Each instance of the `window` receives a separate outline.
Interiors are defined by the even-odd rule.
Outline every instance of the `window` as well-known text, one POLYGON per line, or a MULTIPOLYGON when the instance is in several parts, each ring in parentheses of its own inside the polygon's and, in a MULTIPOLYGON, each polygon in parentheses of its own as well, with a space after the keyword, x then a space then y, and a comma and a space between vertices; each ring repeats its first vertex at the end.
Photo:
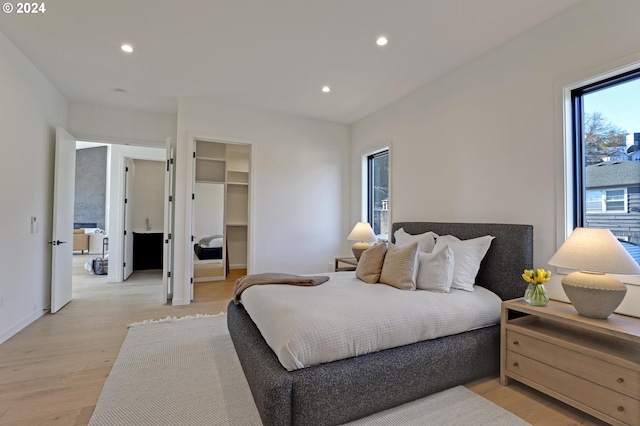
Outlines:
POLYGON ((640 68, 584 86, 571 91, 573 147, 573 203, 573 226, 607 228, 620 240, 627 242, 623 245, 640 264, 640 161, 640 68))
POLYGON ((598 190, 587 189, 585 200, 586 213, 601 213, 605 212, 610 213, 627 213, 627 191, 625 187, 620 189, 598 190))
POLYGON ((386 149, 367 156, 367 220, 380 240, 387 240, 389 229, 389 150, 386 149))

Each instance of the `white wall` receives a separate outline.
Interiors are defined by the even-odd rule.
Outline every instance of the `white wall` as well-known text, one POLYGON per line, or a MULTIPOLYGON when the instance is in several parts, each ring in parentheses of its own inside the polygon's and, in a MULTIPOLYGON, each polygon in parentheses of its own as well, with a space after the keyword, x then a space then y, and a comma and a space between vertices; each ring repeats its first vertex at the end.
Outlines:
POLYGON ((53 173, 55 126, 67 127, 67 101, 53 85, 26 59, 4 35, 0 32, 0 85, 2 94, 0 98, 0 141, 3 153, 0 159, 0 193, 3 201, 0 210, 0 234, 4 240, 0 250, 0 296, 3 300, 3 306, 0 310, 0 344, 43 314, 43 307, 50 304, 50 282, 51 252, 47 242, 51 238, 52 226, 53 173), (30 233, 30 216, 35 216, 38 224, 38 233, 30 233))
POLYGON ((147 219, 152 230, 156 232, 163 232, 164 228, 164 197, 165 161, 155 161, 136 159, 134 161, 136 169, 136 177, 133 189, 133 222, 134 230, 146 230, 147 223, 147 219))
POLYGON ((164 113, 150 112, 108 107, 84 103, 72 102, 69 107, 69 132, 79 140, 89 141, 123 143, 147 146, 165 147, 165 142, 168 137, 175 141, 176 129, 176 113, 164 113))
POLYGON ((189 283, 190 271, 185 270, 191 250, 186 250, 191 227, 188 197, 191 193, 191 175, 184 163, 191 161, 192 148, 189 134, 216 139, 232 139, 252 142, 251 191, 253 195, 249 233, 250 249, 248 269, 253 273, 271 271, 298 273, 311 273, 327 271, 334 258, 342 249, 349 227, 346 221, 348 217, 349 181, 348 176, 349 138, 347 126, 247 108, 221 106, 201 100, 180 99, 178 113, 176 201, 176 261, 174 271, 177 278, 173 304, 189 303, 189 283))
MULTIPOLYGON (((627 63, 640 60, 640 38, 632 36, 640 11, 640 1, 620 0, 613 3, 603 0, 584 0, 563 13, 393 104, 352 125, 351 186, 353 194, 360 194, 360 159, 363 152, 382 141, 392 141, 392 212, 394 221, 417 220, 442 221, 523 223, 534 224, 534 266, 548 268, 547 262, 557 248, 558 235, 565 230, 557 228, 557 213, 563 211, 563 168, 562 87, 627 63)), ((629 285, 629 291, 620 311, 640 316, 640 287, 629 285)), ((557 275, 548 286, 552 296, 566 300, 557 275)), ((351 221, 358 220, 360 211, 359 201, 354 197, 351 203, 351 221)))

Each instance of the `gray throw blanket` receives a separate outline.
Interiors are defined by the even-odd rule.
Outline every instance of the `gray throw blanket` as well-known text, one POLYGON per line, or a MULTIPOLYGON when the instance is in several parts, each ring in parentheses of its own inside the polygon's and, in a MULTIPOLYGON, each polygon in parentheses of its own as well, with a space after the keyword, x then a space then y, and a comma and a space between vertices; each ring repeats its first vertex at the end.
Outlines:
POLYGON ((302 286, 313 286, 321 284, 329 280, 329 276, 303 276, 280 273, 262 273, 258 274, 252 274, 244 276, 236 280, 233 292, 233 300, 236 305, 239 303, 241 293, 248 288, 254 285, 271 284, 286 284, 302 286))

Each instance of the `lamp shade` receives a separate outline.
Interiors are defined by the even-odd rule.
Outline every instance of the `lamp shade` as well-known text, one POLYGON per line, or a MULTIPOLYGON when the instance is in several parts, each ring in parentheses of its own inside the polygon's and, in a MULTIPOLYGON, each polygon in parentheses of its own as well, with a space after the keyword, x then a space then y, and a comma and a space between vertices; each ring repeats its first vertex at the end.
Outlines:
POLYGON ((549 261, 550 265, 588 272, 623 274, 640 274, 640 267, 637 263, 608 229, 586 228, 576 228, 570 236, 549 261))
POLYGON ((377 238, 370 224, 366 222, 358 222, 353 229, 347 238, 348 240, 353 241, 360 241, 372 243, 377 241, 377 238))

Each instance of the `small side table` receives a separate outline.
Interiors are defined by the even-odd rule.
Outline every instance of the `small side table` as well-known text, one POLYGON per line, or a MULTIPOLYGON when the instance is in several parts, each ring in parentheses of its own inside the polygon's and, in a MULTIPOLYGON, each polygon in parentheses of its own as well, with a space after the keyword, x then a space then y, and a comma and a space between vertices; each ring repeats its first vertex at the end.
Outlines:
POLYGON ((358 263, 358 260, 354 257, 335 257, 335 272, 348 271, 355 271, 358 263), (344 267, 344 264, 349 265, 344 267))

